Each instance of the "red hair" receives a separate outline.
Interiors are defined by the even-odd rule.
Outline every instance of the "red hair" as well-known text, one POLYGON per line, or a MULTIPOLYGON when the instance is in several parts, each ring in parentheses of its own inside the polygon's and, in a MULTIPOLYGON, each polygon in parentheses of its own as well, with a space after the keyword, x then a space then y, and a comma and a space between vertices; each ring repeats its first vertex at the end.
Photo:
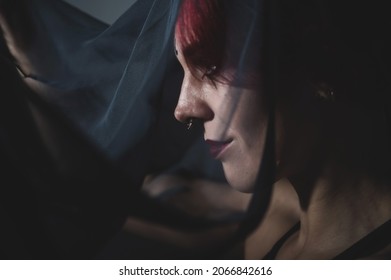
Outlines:
POLYGON ((176 30, 176 39, 181 48, 185 60, 192 70, 197 70, 205 72, 215 66, 218 73, 221 69, 224 58, 221 50, 225 49, 225 25, 223 12, 220 4, 218 0, 201 1, 189 0, 185 0, 182 4, 177 21, 176 30))
MULTIPOLYGON (((206 76, 214 81, 225 83, 235 83, 237 79, 236 73, 241 59, 243 55, 243 44, 248 33, 248 29, 251 22, 247 21, 253 19, 248 12, 254 12, 242 1, 222 0, 183 0, 177 19, 175 34, 177 43, 180 47, 186 62, 193 73, 201 72, 206 76), (248 17, 242 15, 244 11, 248 17)), ((254 72, 259 74, 259 69, 255 70, 252 66, 251 74, 247 73, 241 77, 242 82, 247 85, 251 84, 254 77, 254 72)), ((258 44, 251 52, 253 62, 255 53, 256 58, 260 57, 260 45, 258 44)))

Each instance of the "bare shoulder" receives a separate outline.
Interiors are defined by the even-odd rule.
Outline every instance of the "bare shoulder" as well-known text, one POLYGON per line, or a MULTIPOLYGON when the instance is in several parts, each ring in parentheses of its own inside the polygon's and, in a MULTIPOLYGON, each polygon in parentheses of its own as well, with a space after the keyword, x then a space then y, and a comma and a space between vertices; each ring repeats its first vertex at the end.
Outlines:
POLYGON ((299 221, 299 217, 300 209, 297 195, 291 184, 285 180, 281 180, 274 185, 273 194, 271 198, 270 207, 262 223, 247 239, 245 243, 245 259, 261 259, 267 254, 275 243, 293 226, 299 221))

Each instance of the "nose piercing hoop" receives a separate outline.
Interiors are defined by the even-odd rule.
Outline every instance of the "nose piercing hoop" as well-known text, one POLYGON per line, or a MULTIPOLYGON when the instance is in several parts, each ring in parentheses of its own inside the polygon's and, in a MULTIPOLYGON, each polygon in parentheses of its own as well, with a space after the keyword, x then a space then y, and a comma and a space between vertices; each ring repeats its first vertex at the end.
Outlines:
POLYGON ((190 130, 193 124, 193 119, 191 118, 186 122, 187 130, 190 130))

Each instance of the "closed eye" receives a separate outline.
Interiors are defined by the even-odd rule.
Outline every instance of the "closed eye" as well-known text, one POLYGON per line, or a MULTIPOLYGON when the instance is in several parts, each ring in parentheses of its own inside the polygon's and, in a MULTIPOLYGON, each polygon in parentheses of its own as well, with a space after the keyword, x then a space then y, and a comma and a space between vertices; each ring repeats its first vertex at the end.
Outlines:
POLYGON ((215 80, 215 76, 217 72, 217 68, 214 64, 213 66, 209 67, 203 74, 201 78, 203 81, 206 77, 216 88, 215 80))

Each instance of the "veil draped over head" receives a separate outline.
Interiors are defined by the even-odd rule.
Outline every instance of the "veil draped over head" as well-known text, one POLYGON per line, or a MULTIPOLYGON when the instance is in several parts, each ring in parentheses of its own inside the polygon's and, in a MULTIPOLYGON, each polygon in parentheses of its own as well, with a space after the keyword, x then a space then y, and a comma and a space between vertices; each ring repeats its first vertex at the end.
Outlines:
MULTIPOLYGON (((148 204, 138 192, 145 176, 172 166, 178 162, 198 134, 197 131, 188 132, 172 117, 179 92, 182 74, 174 55, 173 42, 173 30, 179 1, 137 1, 111 26, 97 20, 62 1, 41 0, 23 1, 0 1, 1 21, 5 41, 1 42, 2 59, 1 80, 4 97, 2 104, 2 148, 7 156, 2 158, 3 174, 11 177, 11 184, 4 185, 2 198, 7 218, 11 221, 4 237, 10 248, 4 250, 5 257, 14 256, 18 258, 85 258, 96 257, 96 253, 121 226, 128 212, 148 216, 148 204), (36 228, 27 234, 15 235, 11 233, 14 228, 12 220, 23 221, 25 227, 36 228), (16 65, 25 82, 34 93, 19 82, 12 65, 16 65), (16 244, 24 241, 27 245, 18 251, 16 244), (26 93, 29 101, 25 102, 22 93, 26 93), (35 126, 39 128, 39 136, 34 130, 35 126), (19 183, 18 176, 25 181, 19 183)), ((154 220, 164 219, 164 212, 155 212, 154 220)))
POLYGON ((17 63, 27 82, 42 98, 61 110, 75 125, 86 136, 112 160, 127 162, 137 160, 139 165, 131 167, 145 168, 156 146, 165 145, 166 151, 170 156, 155 155, 155 165, 167 165, 158 159, 175 158, 175 154, 180 154, 188 141, 177 141, 176 132, 181 130, 171 115, 179 92, 181 72, 174 58, 172 42, 174 25, 179 1, 137 1, 117 20, 109 26, 91 17, 61 1, 23 1, 25 13, 25 29, 16 30, 25 36, 23 46, 17 42, 14 52, 17 63), (136 154, 142 148, 143 154, 136 154), (158 139, 146 141, 156 136, 158 139), (163 131, 164 137, 159 136, 163 131))
MULTIPOLYGON (((140 215, 150 206, 139 195, 138 191, 146 175, 183 167, 192 168, 196 175, 223 181, 220 165, 208 158, 202 140, 201 129, 186 130, 184 125, 174 120, 174 111, 180 92, 183 74, 174 52, 174 31, 181 0, 138 0, 110 26, 59 0, 2 0, 0 4, 0 22, 5 37, 1 45, 3 70, 13 63, 33 93, 28 94, 30 101, 23 105, 26 111, 32 108, 36 125, 42 133, 30 143, 42 141, 40 148, 48 159, 40 159, 42 170, 33 162, 40 150, 23 147, 26 143, 4 137, 2 150, 19 168, 17 159, 24 161, 23 173, 45 195, 38 200, 55 211, 50 215, 45 214, 45 207, 31 213, 30 226, 35 217, 42 215, 40 231, 32 233, 26 242, 36 239, 45 244, 47 235, 50 241, 44 257, 95 257, 98 245, 102 246, 122 225, 132 203, 132 212, 140 215), (65 179, 52 178, 47 174, 59 174, 65 179), (38 173, 46 179, 36 179, 38 173), (17 148, 7 152, 9 146, 17 148)), ((390 119, 389 99, 383 93, 389 89, 389 75, 390 55, 386 51, 383 28, 389 26, 376 8, 371 9, 370 20, 359 26, 349 24, 349 16, 360 17, 365 9, 357 4, 351 12, 338 1, 293 1, 225 0, 224 22, 211 27, 222 27, 210 41, 223 42, 223 50, 215 49, 216 56, 195 66, 195 70, 206 70, 212 66, 228 70, 216 79, 234 86, 227 95, 235 99, 225 110, 229 111, 225 126, 220 127, 220 136, 225 134, 239 107, 241 95, 236 89, 259 86, 268 121, 261 162, 248 212, 236 234, 219 248, 223 250, 248 235, 258 225, 267 209, 274 181, 275 149, 274 123, 276 99, 288 92, 295 79, 308 78, 312 82, 326 82, 343 88, 344 78, 351 84, 359 76, 344 76, 345 72, 333 64, 345 59, 345 67, 354 58, 366 56, 361 62, 372 67, 366 73, 370 82, 377 81, 376 88, 381 94, 371 96, 374 104, 383 106, 388 123, 390 119), (224 54, 224 47, 230 48, 233 52, 224 54), (371 39, 360 41, 360 34, 371 39), (318 77, 325 77, 327 81, 319 81, 318 77), (346 58, 351 49, 354 54, 346 58), (345 49, 340 54, 335 49, 345 49)), ((19 210, 12 212, 12 218, 20 219, 33 203, 26 196, 19 210)), ((12 121, 4 115, 4 135, 13 135, 12 121)), ((14 77, 0 82, 14 85, 13 91, 29 91, 18 84, 14 77)), ((194 49, 193 57, 199 59, 198 54, 211 56, 210 49, 194 49)), ((153 219, 169 223, 164 217, 152 212, 144 215, 156 215, 153 219)), ((363 90, 359 90, 355 98, 364 98, 363 90)), ((8 197, 17 197, 15 190, 7 193, 8 197)), ((4 112, 10 112, 3 102, 4 112)))
MULTIPOLYGON (((0 42, 2 65, 2 86, 6 91, 4 101, 2 136, 6 136, 1 145, 7 156, 2 159, 3 173, 14 178, 23 173, 23 182, 15 181, 4 189, 4 213, 11 223, 3 238, 9 241, 5 255, 17 258, 94 258, 113 235, 120 230, 128 213, 160 223, 182 227, 197 228, 197 222, 170 210, 163 209, 143 196, 139 191, 146 175, 178 169, 191 169, 192 173, 223 180, 219 165, 207 157, 205 148, 201 145, 200 128, 189 131, 175 119, 173 114, 179 95, 183 74, 175 57, 173 32, 180 1, 138 0, 111 25, 101 22, 61 0, 0 1, 0 18, 4 36, 0 42), (21 220, 35 229, 27 234, 13 235, 12 220, 21 220), (27 247, 13 248, 24 239, 27 247), (16 68, 27 86, 19 82, 16 68), (21 190, 15 185, 23 185, 21 190)), ((133 258, 138 253, 130 252, 133 258)))

